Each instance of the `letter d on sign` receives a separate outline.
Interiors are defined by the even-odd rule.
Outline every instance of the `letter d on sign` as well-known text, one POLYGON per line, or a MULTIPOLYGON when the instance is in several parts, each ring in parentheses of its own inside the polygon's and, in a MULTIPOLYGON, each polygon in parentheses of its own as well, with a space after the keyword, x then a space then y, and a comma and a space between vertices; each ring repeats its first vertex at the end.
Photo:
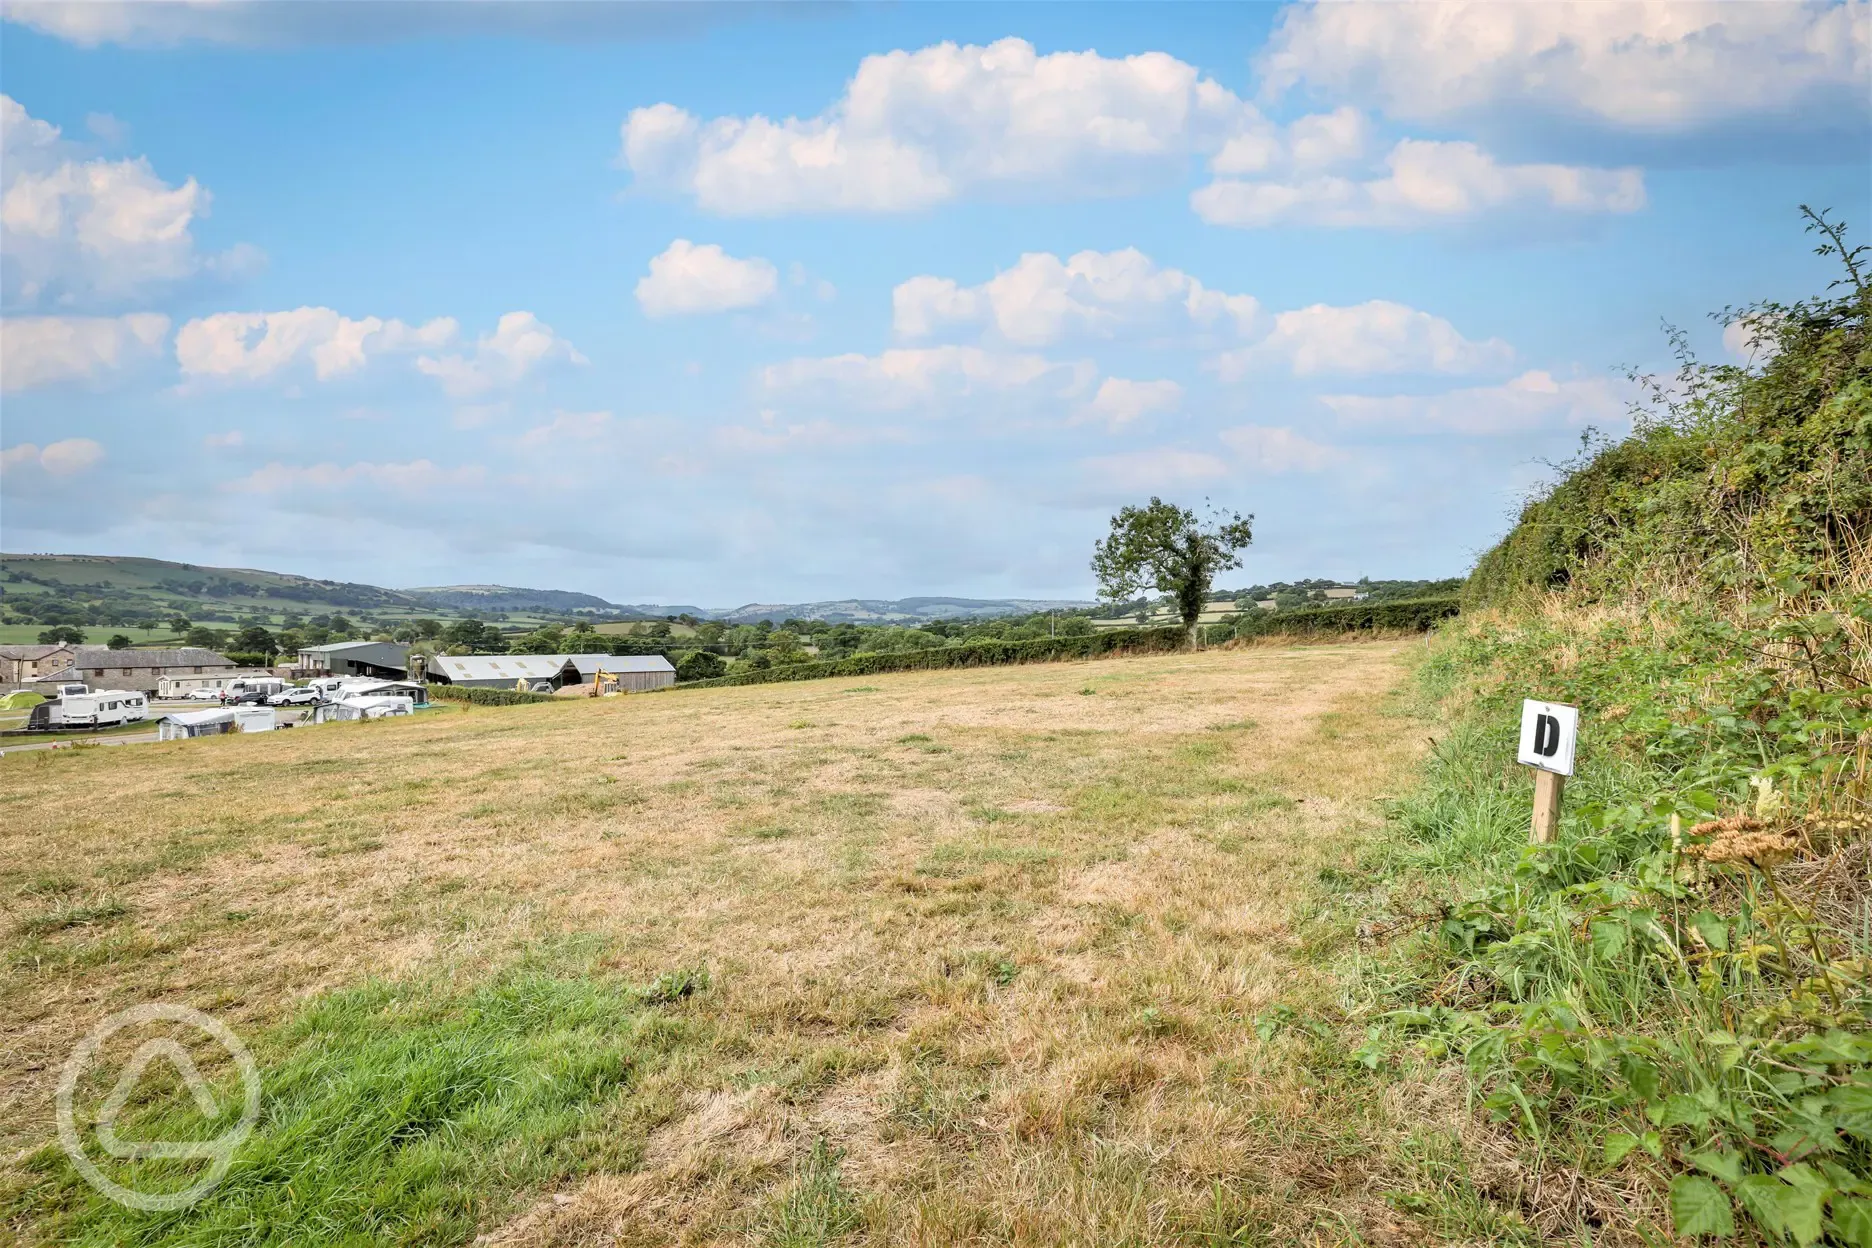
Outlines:
POLYGON ((1526 700, 1523 706, 1518 757, 1520 763, 1537 769, 1531 835, 1533 842, 1546 843, 1554 838, 1560 816, 1565 777, 1572 774, 1577 736, 1578 712, 1576 707, 1526 700))
POLYGON ((1568 705, 1526 700, 1523 705, 1518 754, 1518 761, 1522 764, 1563 775, 1573 774, 1578 720, 1578 709, 1568 705))

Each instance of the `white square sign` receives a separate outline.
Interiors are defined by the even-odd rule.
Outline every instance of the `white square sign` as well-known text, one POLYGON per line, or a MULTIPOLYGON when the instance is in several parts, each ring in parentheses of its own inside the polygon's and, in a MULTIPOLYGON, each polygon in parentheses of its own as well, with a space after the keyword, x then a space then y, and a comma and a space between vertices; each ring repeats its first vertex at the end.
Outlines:
POLYGON ((1573 774, 1578 722, 1578 709, 1572 706, 1524 699, 1517 759, 1520 763, 1543 770, 1569 776, 1573 774))

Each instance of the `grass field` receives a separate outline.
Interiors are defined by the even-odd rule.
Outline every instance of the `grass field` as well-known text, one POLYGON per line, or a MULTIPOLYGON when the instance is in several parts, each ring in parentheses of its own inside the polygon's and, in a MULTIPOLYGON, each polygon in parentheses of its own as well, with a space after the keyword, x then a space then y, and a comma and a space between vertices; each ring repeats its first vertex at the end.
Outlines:
MULTIPOLYGON (((7 966, 0 996, 0 1222, 28 1243, 494 1243, 1299 1243, 1396 1240, 1404 1217, 1382 1198, 1395 1148, 1422 1114, 1347 1073, 1322 1081, 1256 1034, 1256 1017, 1332 996, 1323 966, 1346 933, 1320 910, 1319 874, 1343 867, 1379 823, 1379 798, 1405 784, 1423 736, 1400 700, 1407 646, 1369 643, 896 675, 518 707, 276 734, 0 758, 0 887, 7 966), (185 1213, 133 1214, 92 1194, 52 1142, 52 1086, 73 1044, 108 1012, 154 999, 207 1009, 244 1036, 261 1065, 267 1110, 220 1188, 185 1213)), ((151 1134, 179 1120, 186 1098, 155 1093, 133 1104, 151 1134)), ((182 1187, 190 1174, 141 1161, 114 1173, 182 1187)))

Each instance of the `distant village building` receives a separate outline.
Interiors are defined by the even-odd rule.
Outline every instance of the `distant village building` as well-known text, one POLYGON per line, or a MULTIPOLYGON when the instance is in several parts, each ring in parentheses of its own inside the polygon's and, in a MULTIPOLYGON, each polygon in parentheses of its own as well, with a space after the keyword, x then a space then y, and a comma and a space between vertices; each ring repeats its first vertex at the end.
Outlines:
POLYGON ((434 683, 470 687, 511 689, 523 680, 529 689, 542 682, 555 690, 570 685, 591 683, 600 670, 619 677, 619 689, 630 693, 670 687, 675 683, 675 670, 666 657, 659 655, 623 656, 604 654, 572 655, 499 655, 435 656, 428 662, 428 679, 434 683))
POLYGON ((1346 602, 1362 600, 1368 596, 1367 592, 1354 587, 1335 587, 1324 590, 1324 596, 1330 602, 1346 602))
POLYGON ((128 689, 154 694, 167 677, 210 675, 230 672, 237 666, 224 655, 201 648, 187 647, 172 649, 129 649, 115 650, 94 646, 76 647, 70 662, 63 667, 43 670, 33 679, 37 684, 82 682, 93 688, 128 689))
POLYGON ((75 647, 68 643, 48 645, 0 645, 0 685, 18 685, 32 681, 46 672, 69 666, 75 653, 75 647))
POLYGON ((315 675, 352 676, 366 676, 384 679, 400 679, 408 674, 409 650, 407 646, 389 642, 353 641, 300 648, 297 669, 315 675))

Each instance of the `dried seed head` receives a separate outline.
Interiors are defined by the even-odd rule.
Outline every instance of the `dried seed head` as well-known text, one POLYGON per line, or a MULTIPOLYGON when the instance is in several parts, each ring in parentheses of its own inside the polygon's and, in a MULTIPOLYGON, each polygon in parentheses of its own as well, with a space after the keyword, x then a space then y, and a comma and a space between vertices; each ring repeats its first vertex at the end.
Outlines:
POLYGON ((1686 856, 1700 858, 1709 863, 1742 862, 1763 866, 1785 860, 1793 855, 1800 842, 1789 830, 1769 829, 1759 820, 1744 816, 1731 816, 1723 819, 1703 822, 1691 829, 1691 836, 1710 838, 1700 843, 1685 846, 1683 852, 1686 856))

